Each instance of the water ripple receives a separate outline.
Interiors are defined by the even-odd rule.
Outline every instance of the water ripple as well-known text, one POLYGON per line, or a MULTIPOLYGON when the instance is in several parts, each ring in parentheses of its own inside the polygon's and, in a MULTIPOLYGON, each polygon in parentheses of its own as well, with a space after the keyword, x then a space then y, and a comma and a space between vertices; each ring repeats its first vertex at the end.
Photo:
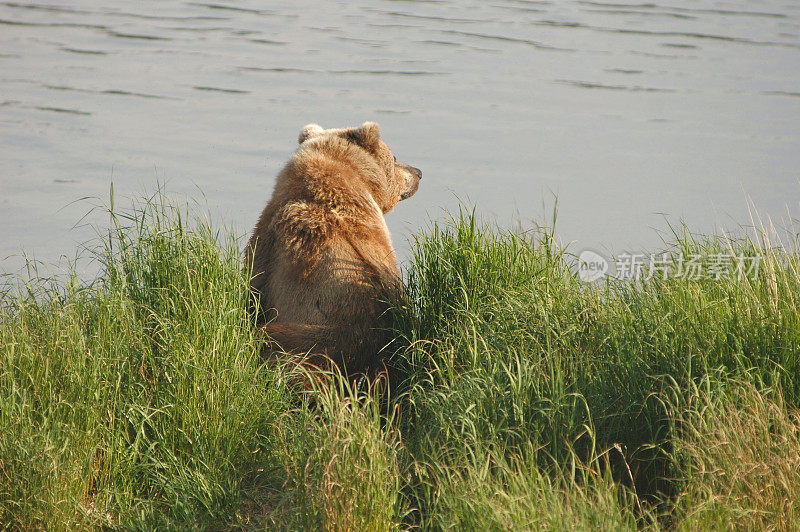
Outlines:
POLYGON ((50 12, 71 14, 90 15, 96 14, 91 11, 51 5, 33 4, 23 4, 12 2, 2 2, 0 5, 17 9, 21 9, 39 11, 46 11, 50 12))
POLYGON ((223 93, 240 94, 248 94, 251 92, 245 90, 225 88, 206 86, 193 86, 194 89, 201 91, 219 92, 223 93))
MULTIPOLYGON (((627 10, 630 12, 643 13, 641 10, 664 9, 675 12, 682 13, 710 14, 717 15, 742 16, 774 18, 788 18, 787 15, 780 13, 753 11, 711 8, 686 8, 667 6, 660 6, 651 3, 639 4, 630 4, 608 3, 580 0, 580 4, 614 9, 627 10)), ((599 11, 613 13, 614 11, 604 9, 599 11)))
POLYGON ((284 41, 279 41, 267 39, 263 39, 259 38, 257 39, 250 39, 250 42, 259 43, 257 44, 278 45, 285 45, 289 44, 288 42, 284 41))
POLYGON ((74 109, 56 107, 42 106, 36 106, 35 109, 45 111, 70 114, 88 116, 92 114, 92 113, 74 109))
POLYGON ((190 2, 187 4, 198 6, 205 7, 210 9, 231 11, 245 13, 264 15, 265 14, 274 14, 274 11, 268 10, 264 10, 245 8, 221 4, 217 4, 196 2, 190 2))
POLYGON ((22 26, 35 27, 53 27, 76 28, 106 30, 109 28, 103 25, 82 23, 56 22, 32 22, 4 19, 0 19, 0 25, 22 26))
POLYGON ((500 35, 470 32, 455 30, 439 30, 440 33, 467 36, 481 39, 517 43, 528 45, 536 48, 557 51, 576 51, 573 49, 563 48, 547 45, 540 42, 528 39, 500 35))
POLYGON ((442 16, 422 15, 400 12, 384 11, 380 13, 391 16, 402 18, 409 18, 419 20, 435 21, 439 22, 456 23, 486 23, 497 22, 497 19, 480 19, 458 18, 446 17, 442 16))
POLYGON ((117 89, 108 89, 99 92, 102 94, 113 95, 130 96, 142 98, 153 99, 176 99, 169 97, 151 94, 135 92, 117 89))
POLYGON ((561 84, 569 85, 581 88, 592 89, 599 89, 621 91, 659 93, 671 93, 678 92, 673 89, 668 89, 652 87, 614 85, 610 85, 599 83, 574 80, 568 80, 560 79, 555 81, 561 84))
POLYGON ((61 47, 61 50, 66 52, 78 54, 95 55, 107 55, 108 52, 95 50, 78 49, 74 48, 65 47, 61 47))
POLYGON ((769 95, 779 96, 796 97, 800 97, 800 92, 780 91, 763 91, 762 94, 769 95))
POLYGON ((135 34, 123 33, 111 30, 107 30, 107 34, 113 37, 125 39, 147 40, 150 41, 169 41, 174 40, 168 37, 157 36, 149 35, 135 34))
POLYGON ((376 69, 343 69, 335 70, 333 69, 321 70, 287 67, 261 67, 239 66, 237 70, 260 72, 291 73, 313 74, 320 73, 339 75, 373 75, 382 76, 386 75, 409 76, 447 76, 452 74, 450 72, 419 70, 376 69))
POLYGON ((626 28, 620 28, 589 26, 584 26, 594 31, 599 31, 609 33, 613 33, 637 35, 677 37, 682 37, 707 40, 711 40, 759 46, 768 46, 792 48, 800 48, 800 44, 769 41, 761 41, 740 37, 694 32, 666 31, 646 30, 642 30, 626 28))

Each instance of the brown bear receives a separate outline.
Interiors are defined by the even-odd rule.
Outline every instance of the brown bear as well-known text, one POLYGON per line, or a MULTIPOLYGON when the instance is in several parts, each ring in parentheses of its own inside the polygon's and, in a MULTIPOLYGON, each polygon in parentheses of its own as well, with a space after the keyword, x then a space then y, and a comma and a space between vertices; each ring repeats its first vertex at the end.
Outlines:
POLYGON ((306 125, 299 134, 299 147, 279 175, 270 200, 263 211, 246 248, 246 266, 249 270, 257 323, 265 335, 265 354, 298 354, 303 365, 326 369, 333 363, 346 374, 371 373, 379 369, 382 350, 390 340, 387 295, 402 293, 396 259, 384 215, 400 201, 411 196, 417 191, 421 177, 420 170, 397 161, 389 147, 381 140, 379 124, 366 122, 359 127, 326 130, 315 124, 306 125))

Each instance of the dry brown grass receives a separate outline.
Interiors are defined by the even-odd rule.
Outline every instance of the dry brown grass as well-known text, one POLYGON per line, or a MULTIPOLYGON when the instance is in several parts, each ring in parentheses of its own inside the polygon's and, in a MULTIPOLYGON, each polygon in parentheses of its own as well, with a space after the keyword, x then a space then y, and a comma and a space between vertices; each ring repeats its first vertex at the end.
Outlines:
POLYGON ((800 530, 800 413, 788 410, 781 394, 772 393, 767 396, 751 384, 742 384, 714 399, 706 395, 697 395, 678 420, 680 435, 676 442, 675 451, 688 475, 678 505, 681 510, 680 529, 800 530))

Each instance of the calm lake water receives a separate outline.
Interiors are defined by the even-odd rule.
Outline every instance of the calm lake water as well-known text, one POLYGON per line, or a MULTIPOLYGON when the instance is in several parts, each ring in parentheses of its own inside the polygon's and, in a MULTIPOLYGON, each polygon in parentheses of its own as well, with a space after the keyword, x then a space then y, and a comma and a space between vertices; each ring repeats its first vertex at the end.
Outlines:
POLYGON ((207 202, 210 213, 243 234, 249 231, 270 195, 275 176, 295 148, 298 130, 310 121, 334 128, 375 119, 398 158, 424 170, 420 192, 387 216, 402 258, 407 255, 409 236, 466 200, 488 219, 504 224, 545 219, 558 197, 558 233, 574 249, 655 249, 667 220, 685 219, 694 230, 707 232, 749 222, 748 203, 775 219, 797 215, 800 186, 800 3, 796 0, 663 0, 625 2, 500 0, 318 2, 192 1, 39 0, 21 1, 0 3, 0 273, 18 271, 21 251, 50 263, 71 256, 95 233, 86 223, 106 224, 85 197, 107 198, 112 179, 117 197, 152 192, 160 181, 176 196, 207 202))

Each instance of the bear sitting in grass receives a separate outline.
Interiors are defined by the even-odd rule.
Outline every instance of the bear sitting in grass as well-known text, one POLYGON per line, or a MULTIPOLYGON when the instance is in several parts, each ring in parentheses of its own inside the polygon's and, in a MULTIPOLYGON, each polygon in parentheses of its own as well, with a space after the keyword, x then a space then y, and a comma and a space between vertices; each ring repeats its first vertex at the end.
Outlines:
POLYGON ((359 127, 326 130, 315 124, 306 125, 300 133, 298 149, 278 176, 272 196, 259 219, 246 249, 246 266, 252 274, 253 306, 259 326, 265 334, 265 351, 270 354, 285 353, 297 356, 301 365, 332 370, 331 363, 347 374, 371 373, 380 368, 382 350, 391 339, 388 332, 392 319, 387 315, 386 291, 400 291, 399 270, 384 214, 417 191, 421 177, 420 170, 397 161, 389 147, 381 140, 379 124, 367 121, 359 127))

